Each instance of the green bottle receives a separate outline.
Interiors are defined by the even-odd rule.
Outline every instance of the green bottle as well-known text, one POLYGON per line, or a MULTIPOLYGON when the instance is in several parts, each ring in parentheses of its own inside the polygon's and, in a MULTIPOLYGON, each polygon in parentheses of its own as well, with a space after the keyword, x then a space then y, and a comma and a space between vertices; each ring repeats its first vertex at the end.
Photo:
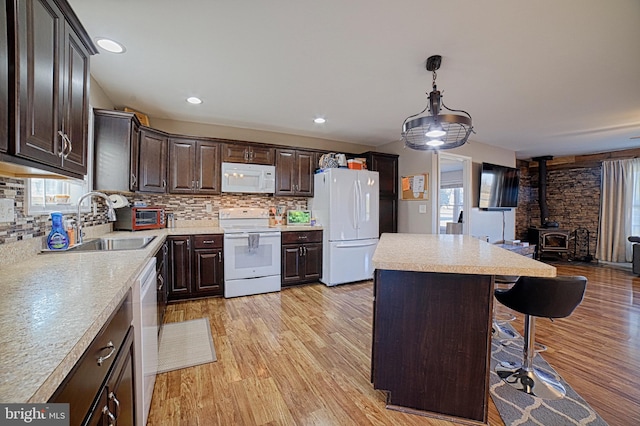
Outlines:
POLYGON ((50 250, 66 250, 69 246, 69 240, 68 235, 65 230, 63 226, 62 212, 52 212, 51 215, 52 225, 52 229, 47 238, 47 245, 50 250))

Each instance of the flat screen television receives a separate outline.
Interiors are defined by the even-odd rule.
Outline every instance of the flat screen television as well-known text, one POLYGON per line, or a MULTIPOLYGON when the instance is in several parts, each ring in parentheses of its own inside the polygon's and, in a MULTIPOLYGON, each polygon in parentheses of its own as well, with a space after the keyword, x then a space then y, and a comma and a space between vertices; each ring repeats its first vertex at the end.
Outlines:
POLYGON ((479 208, 489 210, 506 210, 517 207, 519 186, 519 169, 510 167, 487 163, 483 163, 480 177, 479 208))

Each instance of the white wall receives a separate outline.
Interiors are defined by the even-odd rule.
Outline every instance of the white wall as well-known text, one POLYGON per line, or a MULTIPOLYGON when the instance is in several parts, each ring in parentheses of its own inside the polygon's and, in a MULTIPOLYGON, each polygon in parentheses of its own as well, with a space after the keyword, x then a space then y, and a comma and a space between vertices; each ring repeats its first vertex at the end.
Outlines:
MULTIPOLYGON (((437 191, 437 177, 433 175, 435 156, 431 151, 416 151, 405 147, 403 141, 398 141, 376 148, 380 152, 391 153, 399 155, 399 175, 403 176, 421 173, 429 173, 430 198, 426 201, 407 201, 399 200, 398 215, 398 232, 405 233, 431 233, 432 225, 437 207, 433 202, 434 197, 430 195, 437 191), (419 213, 420 205, 426 205, 426 213, 419 213)), ((516 164, 515 152, 513 151, 476 142, 471 141, 464 145, 447 152, 472 158, 473 163, 487 162, 512 167, 516 164)), ((494 242, 502 239, 502 213, 484 211, 474 208, 472 212, 470 233, 476 236, 489 235, 491 241, 494 242), (473 224, 477 219, 478 227, 473 224)), ((512 239, 515 234, 515 210, 506 213, 505 239, 512 239)), ((472 174, 472 204, 477 207, 479 170, 474 163, 472 174)))

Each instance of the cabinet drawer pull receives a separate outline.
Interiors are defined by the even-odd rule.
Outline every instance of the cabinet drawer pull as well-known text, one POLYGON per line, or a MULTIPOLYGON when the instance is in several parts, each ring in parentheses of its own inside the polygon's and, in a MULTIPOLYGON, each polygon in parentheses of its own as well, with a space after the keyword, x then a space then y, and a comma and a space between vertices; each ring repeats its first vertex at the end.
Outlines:
POLYGON ((106 347, 105 347, 100 350, 109 349, 110 349, 110 351, 106 356, 102 357, 103 356, 98 357, 97 362, 97 366, 101 366, 103 362, 111 357, 115 352, 115 346, 112 341, 109 341, 106 347))
POLYGON ((205 240, 201 242, 204 244, 214 244, 215 242, 215 240, 205 240))
POLYGON ((302 235, 298 236, 299 241, 300 240, 302 239, 306 239, 309 237, 306 235, 302 235))

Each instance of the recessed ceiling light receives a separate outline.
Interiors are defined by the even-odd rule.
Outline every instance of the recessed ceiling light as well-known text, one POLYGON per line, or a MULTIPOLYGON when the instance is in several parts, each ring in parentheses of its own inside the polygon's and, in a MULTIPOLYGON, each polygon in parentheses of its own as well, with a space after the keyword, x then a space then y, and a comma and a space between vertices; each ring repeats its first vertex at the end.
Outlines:
POLYGON ((319 117, 314 119, 314 123, 319 124, 324 124, 326 121, 327 120, 321 117, 319 117))
POLYGON ((190 97, 186 99, 186 101, 192 104, 201 104, 202 102, 202 100, 200 98, 196 97, 190 97))
POLYGON ((123 53, 126 51, 125 47, 121 44, 113 40, 106 38, 99 38, 95 40, 97 45, 103 49, 109 52, 114 53, 119 53, 117 54, 123 53))

